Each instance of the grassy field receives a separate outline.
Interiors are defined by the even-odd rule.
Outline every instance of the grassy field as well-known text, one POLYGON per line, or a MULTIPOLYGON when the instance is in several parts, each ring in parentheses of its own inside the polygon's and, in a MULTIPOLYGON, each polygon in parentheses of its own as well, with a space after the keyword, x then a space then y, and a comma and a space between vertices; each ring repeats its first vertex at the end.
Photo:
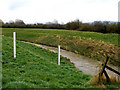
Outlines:
MULTIPOLYGON (((94 86, 89 84, 88 81, 93 77, 89 75, 86 75, 82 72, 77 69, 76 69, 74 65, 70 63, 69 59, 68 59, 61 57, 61 66, 57 65, 57 54, 54 53, 36 46, 18 41, 17 42, 17 57, 15 60, 13 57, 13 50, 12 43, 13 45, 12 39, 7 37, 3 37, 3 41, 2 43, 3 47, 2 54, 2 63, 3 61, 2 68, 2 78, 3 88, 99 88, 97 87, 101 88, 103 86, 94 86)), ((116 85, 110 85, 106 84, 105 87, 108 88, 116 88, 119 86, 116 82, 116 85)))
POLYGON ((74 31, 64 30, 40 29, 22 29, 8 28, 4 28, 3 31, 3 35, 10 37, 12 37, 12 35, 13 31, 17 32, 17 38, 18 40, 22 40, 31 42, 43 44, 51 46, 53 46, 57 47, 58 44, 62 46, 60 47, 66 50, 74 52, 78 54, 80 54, 93 59, 98 60, 104 61, 105 60, 107 55, 110 57, 109 63, 116 65, 118 65, 120 62, 120 60, 118 58, 118 51, 119 47, 118 42, 118 34, 105 34, 93 32, 88 32, 74 31))
POLYGON ((3 88, 84 88, 88 87, 91 88, 95 86, 91 86, 87 83, 91 78, 93 76, 83 74, 83 73, 75 68, 73 64, 71 64, 69 60, 65 58, 61 57, 61 64, 59 67, 57 64, 57 54, 51 52, 43 49, 39 47, 37 47, 33 45, 28 44, 18 41, 17 42, 17 57, 15 60, 13 57, 13 52, 12 43, 13 45, 12 39, 5 37, 3 37, 3 49, 2 53, 3 57, 3 66, 2 72, 3 82, 3 88))
POLYGON ((117 46, 119 46, 118 41, 118 34, 114 34, 110 33, 111 34, 106 34, 94 32, 87 32, 81 31, 83 32, 79 31, 72 31, 68 30, 54 29, 34 29, 18 28, 3 28, 2 31, 3 29, 3 34, 8 35, 6 36, 10 36, 12 35, 11 32, 16 31, 14 32, 18 32, 18 38, 21 38, 21 36, 25 39, 25 37, 30 38, 32 41, 32 38, 44 36, 49 35, 47 36, 51 35, 55 36, 54 37, 58 35, 61 37, 80 37, 84 39, 88 39, 91 38, 93 40, 102 41, 107 42, 113 44, 117 46), (22 35, 20 35, 21 33, 22 35))
MULTIPOLYGON (((93 77, 89 75, 86 75, 82 72, 77 69, 76 69, 74 65, 70 63, 70 60, 65 58, 61 57, 61 66, 57 65, 57 54, 54 53, 36 46, 18 41, 17 42, 17 57, 15 60, 13 57, 13 41, 11 38, 4 36, 3 35, 2 44, 2 78, 3 88, 99 88, 97 87, 101 88, 103 86, 94 86, 89 84, 88 81, 93 77)), ((115 85, 111 85, 105 84, 105 86, 103 87, 110 88, 117 88, 119 85, 116 83, 115 85)))

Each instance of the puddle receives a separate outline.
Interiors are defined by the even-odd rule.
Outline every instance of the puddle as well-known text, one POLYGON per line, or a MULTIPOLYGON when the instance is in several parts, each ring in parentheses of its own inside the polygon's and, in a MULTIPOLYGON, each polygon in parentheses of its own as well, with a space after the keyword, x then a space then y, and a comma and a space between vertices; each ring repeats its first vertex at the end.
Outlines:
MULTIPOLYGON (((69 59, 70 59, 71 62, 74 63, 75 67, 83 72, 83 73, 92 75, 92 76, 97 74, 97 73, 99 69, 98 65, 99 67, 102 63, 103 62, 93 60, 78 54, 76 54, 72 52, 61 49, 60 52, 61 56, 66 57, 69 59)), ((32 44, 36 46, 41 47, 41 48, 49 50, 55 53, 57 53, 57 48, 56 47, 52 47, 44 45, 37 44, 28 42, 24 42, 27 43, 32 44)), ((111 75, 117 75, 112 72, 108 70, 105 70, 111 75)), ((114 69, 118 71, 118 68, 112 65, 108 65, 110 66, 114 69)))

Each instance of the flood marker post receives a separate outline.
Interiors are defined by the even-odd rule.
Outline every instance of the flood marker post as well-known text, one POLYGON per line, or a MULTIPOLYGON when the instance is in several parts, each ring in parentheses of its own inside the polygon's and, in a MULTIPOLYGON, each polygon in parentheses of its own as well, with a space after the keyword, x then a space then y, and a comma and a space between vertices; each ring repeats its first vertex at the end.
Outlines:
POLYGON ((14 58, 16 58, 16 34, 17 33, 13 32, 13 50, 14 58))
POLYGON ((60 65, 60 45, 58 45, 58 65, 60 65))

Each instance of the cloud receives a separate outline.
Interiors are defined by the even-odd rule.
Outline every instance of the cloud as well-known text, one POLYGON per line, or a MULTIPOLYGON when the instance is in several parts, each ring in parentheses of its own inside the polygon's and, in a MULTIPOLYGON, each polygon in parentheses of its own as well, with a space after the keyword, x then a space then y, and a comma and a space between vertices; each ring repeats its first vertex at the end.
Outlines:
POLYGON ((113 21, 117 21, 118 17, 118 1, 120 0, 2 0, 0 4, 0 19, 4 20, 2 21, 7 21, 11 20, 20 19, 24 20, 25 23, 31 23, 38 22, 42 23, 52 21, 55 19, 59 21, 59 22, 63 22, 65 23, 69 21, 75 20, 77 18, 84 22, 89 22, 99 20, 105 21, 103 20, 113 21))
POLYGON ((26 5, 28 2, 28 0, 13 0, 15 1, 11 2, 8 8, 10 9, 8 10, 15 10, 26 5))

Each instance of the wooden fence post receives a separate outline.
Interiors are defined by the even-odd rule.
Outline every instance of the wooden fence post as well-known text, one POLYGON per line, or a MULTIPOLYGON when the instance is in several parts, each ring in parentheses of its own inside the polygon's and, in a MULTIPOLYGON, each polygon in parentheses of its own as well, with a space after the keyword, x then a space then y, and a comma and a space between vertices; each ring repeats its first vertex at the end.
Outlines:
POLYGON ((99 74, 99 82, 101 82, 102 77, 103 73, 104 73, 108 80, 106 81, 109 81, 109 77, 106 72, 105 69, 106 65, 108 61, 109 57, 107 56, 105 64, 103 64, 103 66, 102 70, 99 74))

